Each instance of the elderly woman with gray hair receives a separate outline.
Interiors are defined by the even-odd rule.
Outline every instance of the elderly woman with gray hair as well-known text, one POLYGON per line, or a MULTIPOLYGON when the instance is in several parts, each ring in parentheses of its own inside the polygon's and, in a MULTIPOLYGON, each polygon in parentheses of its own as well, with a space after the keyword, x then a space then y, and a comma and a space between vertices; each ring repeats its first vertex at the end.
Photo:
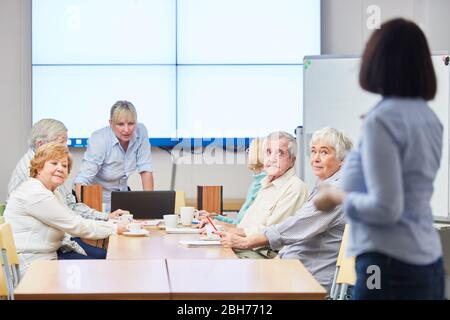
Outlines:
MULTIPOLYGON (((71 170, 72 159, 67 146, 56 142, 50 142, 39 147, 30 163, 30 178, 22 184, 12 193, 5 211, 5 220, 11 224, 15 242, 21 263, 21 273, 25 272, 32 261, 62 259, 57 253, 66 232, 87 239, 102 239, 114 234, 119 234, 125 232, 128 224, 124 222, 115 225, 111 222, 89 220, 75 214, 62 203, 55 192, 58 187, 63 184, 71 170)), ((84 258, 80 254, 71 258, 84 258)))
MULTIPOLYGON (((62 122, 55 119, 42 119, 35 123, 32 128, 29 140, 29 149, 18 162, 11 176, 8 186, 8 197, 23 183, 29 179, 30 175, 30 164, 38 148, 48 143, 55 142, 66 145, 68 137, 67 128, 62 122)), ((106 213, 97 211, 82 203, 77 203, 75 198, 69 190, 62 184, 56 188, 55 193, 61 200, 73 213, 77 214, 86 219, 106 221, 110 218, 114 218, 120 216, 124 211, 119 209, 112 213, 106 213)), ((106 251, 100 248, 95 247, 85 243, 79 238, 73 238, 67 233, 57 254, 62 258, 79 257, 83 256, 87 259, 106 259, 106 251)))
MULTIPOLYGON (((337 257, 345 225, 342 207, 338 206, 331 212, 324 212, 317 209, 313 203, 318 193, 318 184, 309 195, 307 203, 297 211, 295 215, 288 218, 280 223, 266 227, 261 233, 244 237, 228 232, 222 233, 221 243, 227 247, 242 249, 249 249, 268 245, 275 250, 283 248, 278 255, 282 259, 299 259, 320 283, 329 290, 331 286, 337 257)), ((352 147, 352 141, 336 129, 327 127, 315 132, 310 143, 310 162, 314 175, 318 177, 320 183, 338 184, 340 179, 340 170, 345 157, 352 147)))

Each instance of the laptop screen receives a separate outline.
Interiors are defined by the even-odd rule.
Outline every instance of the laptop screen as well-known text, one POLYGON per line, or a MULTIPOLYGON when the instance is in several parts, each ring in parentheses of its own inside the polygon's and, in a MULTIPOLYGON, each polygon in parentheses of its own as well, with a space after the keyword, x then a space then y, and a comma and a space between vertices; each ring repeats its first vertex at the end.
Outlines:
POLYGON ((118 209, 128 210, 132 214, 134 219, 162 219, 164 214, 173 214, 175 207, 175 199, 176 191, 121 191, 119 192, 112 192, 111 199, 111 211, 114 211, 118 209))

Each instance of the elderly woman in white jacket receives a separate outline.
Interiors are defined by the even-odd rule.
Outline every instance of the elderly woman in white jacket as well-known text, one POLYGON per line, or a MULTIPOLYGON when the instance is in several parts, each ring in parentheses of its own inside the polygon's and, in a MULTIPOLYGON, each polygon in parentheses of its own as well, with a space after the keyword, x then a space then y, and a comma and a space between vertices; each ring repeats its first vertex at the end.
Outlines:
POLYGON ((15 242, 21 262, 21 273, 25 272, 31 263, 36 260, 50 260, 57 259, 57 251, 60 246, 65 232, 87 239, 102 239, 114 234, 126 231, 126 222, 115 225, 110 222, 97 221, 84 219, 67 208, 54 192, 56 188, 64 183, 71 169, 72 161, 67 146, 54 142, 40 146, 31 162, 30 173, 30 178, 12 193, 9 200, 4 214, 5 220, 11 224, 15 242))

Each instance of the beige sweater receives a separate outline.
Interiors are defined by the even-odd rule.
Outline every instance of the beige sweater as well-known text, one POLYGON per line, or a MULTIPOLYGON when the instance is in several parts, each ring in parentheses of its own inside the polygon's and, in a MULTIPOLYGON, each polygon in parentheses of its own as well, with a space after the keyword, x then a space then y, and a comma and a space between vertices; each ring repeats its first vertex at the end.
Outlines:
POLYGON ((65 232, 78 237, 90 239, 103 239, 116 232, 116 227, 110 222, 87 220, 76 214, 60 203, 54 193, 49 190, 37 179, 31 178, 19 186, 11 195, 4 214, 5 220, 11 224, 14 238, 18 253, 21 260, 21 272, 23 273, 34 260, 50 260, 57 259, 56 252, 60 246, 65 232))
POLYGON ((238 225, 239 228, 243 228, 247 236, 259 233, 266 227, 272 225, 280 223, 293 214, 306 202, 308 195, 306 184, 295 175, 295 171, 292 167, 282 176, 271 182, 268 182, 268 176, 261 181, 261 187, 253 203, 248 209, 244 217, 238 225))

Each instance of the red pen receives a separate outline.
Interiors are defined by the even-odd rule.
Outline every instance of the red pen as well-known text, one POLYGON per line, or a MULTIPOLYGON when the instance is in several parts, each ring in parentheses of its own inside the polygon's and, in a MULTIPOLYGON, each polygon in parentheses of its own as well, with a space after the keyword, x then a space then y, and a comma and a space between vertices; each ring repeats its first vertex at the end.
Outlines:
MULTIPOLYGON (((207 218, 209 222, 213 227, 216 232, 220 232, 219 231, 213 223, 211 219, 210 220, 209 216, 206 216, 206 218, 207 218)), ((222 237, 220 234, 218 235, 221 237, 222 237)))

